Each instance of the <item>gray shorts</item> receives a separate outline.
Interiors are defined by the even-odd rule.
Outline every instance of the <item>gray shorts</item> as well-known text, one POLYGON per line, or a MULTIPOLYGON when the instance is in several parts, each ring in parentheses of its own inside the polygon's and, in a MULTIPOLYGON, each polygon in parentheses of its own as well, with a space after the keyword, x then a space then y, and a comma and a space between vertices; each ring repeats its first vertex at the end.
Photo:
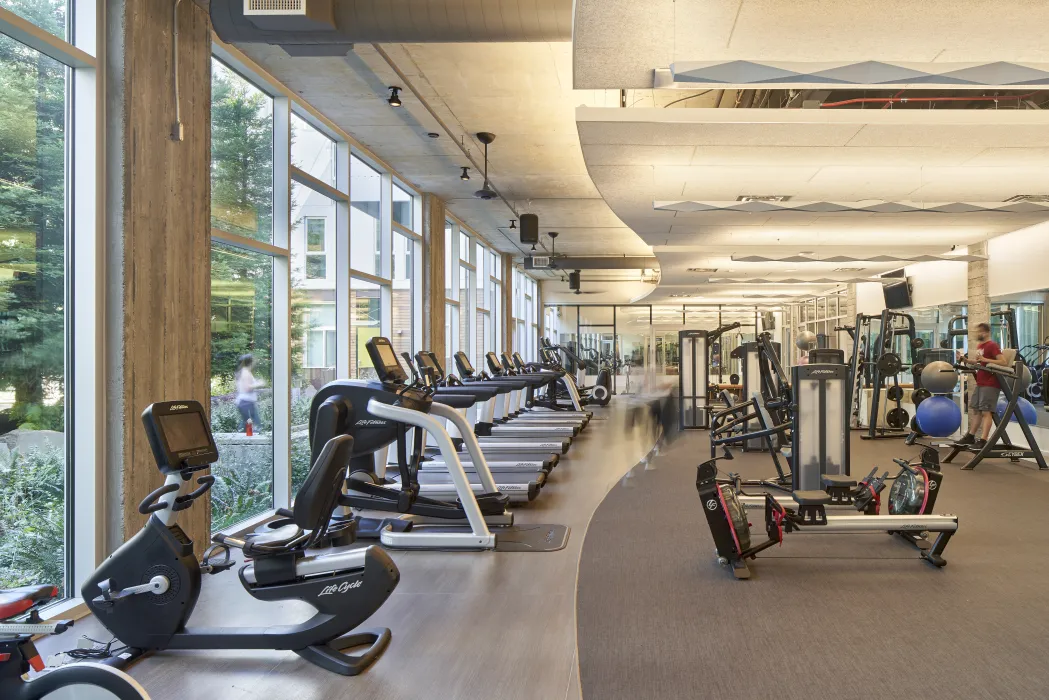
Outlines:
POLYGON ((970 410, 980 412, 991 412, 996 411, 998 399, 1001 391, 999 387, 977 386, 971 395, 969 405, 970 410))

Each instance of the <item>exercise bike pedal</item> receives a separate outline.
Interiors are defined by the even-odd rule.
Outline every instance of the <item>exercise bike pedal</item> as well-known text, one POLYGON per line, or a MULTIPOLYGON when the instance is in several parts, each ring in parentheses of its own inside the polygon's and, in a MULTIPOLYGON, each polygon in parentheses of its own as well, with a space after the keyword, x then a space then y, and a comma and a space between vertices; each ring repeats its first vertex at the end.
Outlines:
POLYGON ((233 559, 228 545, 220 543, 216 543, 209 547, 205 552, 199 564, 201 573, 212 575, 229 570, 238 563, 233 559), (212 562, 211 558, 217 551, 221 551, 223 555, 223 559, 217 562, 212 562))

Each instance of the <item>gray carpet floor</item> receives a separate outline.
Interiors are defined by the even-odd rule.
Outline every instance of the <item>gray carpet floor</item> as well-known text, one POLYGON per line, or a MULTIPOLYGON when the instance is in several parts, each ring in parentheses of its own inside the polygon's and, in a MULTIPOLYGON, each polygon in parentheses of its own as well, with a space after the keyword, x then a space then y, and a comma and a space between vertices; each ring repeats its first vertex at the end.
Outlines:
MULTIPOLYGON (((713 543, 695 491, 695 467, 710 451, 704 435, 686 435, 646 467, 639 465, 609 493, 590 523, 581 556, 577 596, 578 651, 583 700, 655 699, 879 699, 1049 698, 1049 473, 1039 473, 1032 465, 987 460, 971 473, 947 464, 936 512, 958 514, 961 526, 944 553, 949 565, 939 570, 918 559, 915 548, 886 534, 792 536, 751 563, 753 579, 739 582, 715 560, 713 543)), ((896 441, 866 442, 853 435, 852 473, 864 476, 875 465, 896 474, 891 457, 916 457, 919 449, 896 441)), ((749 478, 774 474, 770 457, 752 452, 722 465, 749 478)), ((762 516, 753 511, 754 540, 763 539, 762 516)))

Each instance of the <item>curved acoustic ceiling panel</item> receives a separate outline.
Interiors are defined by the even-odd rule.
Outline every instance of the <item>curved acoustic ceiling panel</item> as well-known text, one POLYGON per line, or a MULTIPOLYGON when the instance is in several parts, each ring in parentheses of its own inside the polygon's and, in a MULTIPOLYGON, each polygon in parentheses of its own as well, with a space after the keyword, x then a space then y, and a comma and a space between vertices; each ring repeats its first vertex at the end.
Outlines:
POLYGON ((715 109, 577 108, 576 117, 583 156, 593 182, 616 215, 651 245, 660 263, 661 283, 654 296, 688 293, 736 295, 760 278, 764 290, 826 289, 828 281, 845 283, 927 259, 963 265, 965 246, 1049 219, 1049 206, 1032 195, 1049 194, 1049 113, 1033 110, 719 110, 715 109))
POLYGON ((653 71, 691 61, 715 66, 732 66, 737 61, 764 67, 754 69, 744 84, 754 84, 753 71, 768 73, 766 80, 782 82, 786 78, 780 65, 789 64, 791 79, 812 75, 816 81, 827 70, 854 84, 857 79, 880 85, 884 80, 900 80, 907 73, 918 80, 937 76, 953 81, 959 77, 944 75, 956 69, 951 64, 967 64, 961 79, 971 85, 1031 84, 1023 81, 1039 78, 1022 74, 1045 71, 1048 58, 1043 35, 1032 28, 1049 26, 1049 3, 1028 0, 867 0, 863 2, 829 1, 828 0, 577 0, 575 5, 574 49, 575 88, 653 88, 653 71), (868 63, 882 61, 889 68, 875 70, 868 63))

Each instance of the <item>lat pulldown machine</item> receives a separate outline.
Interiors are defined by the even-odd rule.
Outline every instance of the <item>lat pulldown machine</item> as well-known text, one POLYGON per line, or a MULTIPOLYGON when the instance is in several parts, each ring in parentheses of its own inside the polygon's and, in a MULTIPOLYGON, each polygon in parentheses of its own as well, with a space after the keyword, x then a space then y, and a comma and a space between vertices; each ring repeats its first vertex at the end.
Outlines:
POLYGON ((738 322, 720 327, 716 331, 694 330, 679 330, 680 365, 679 376, 679 429, 702 429, 708 426, 708 413, 715 398, 709 395, 709 373, 711 348, 715 341, 725 333, 742 325, 738 322))

